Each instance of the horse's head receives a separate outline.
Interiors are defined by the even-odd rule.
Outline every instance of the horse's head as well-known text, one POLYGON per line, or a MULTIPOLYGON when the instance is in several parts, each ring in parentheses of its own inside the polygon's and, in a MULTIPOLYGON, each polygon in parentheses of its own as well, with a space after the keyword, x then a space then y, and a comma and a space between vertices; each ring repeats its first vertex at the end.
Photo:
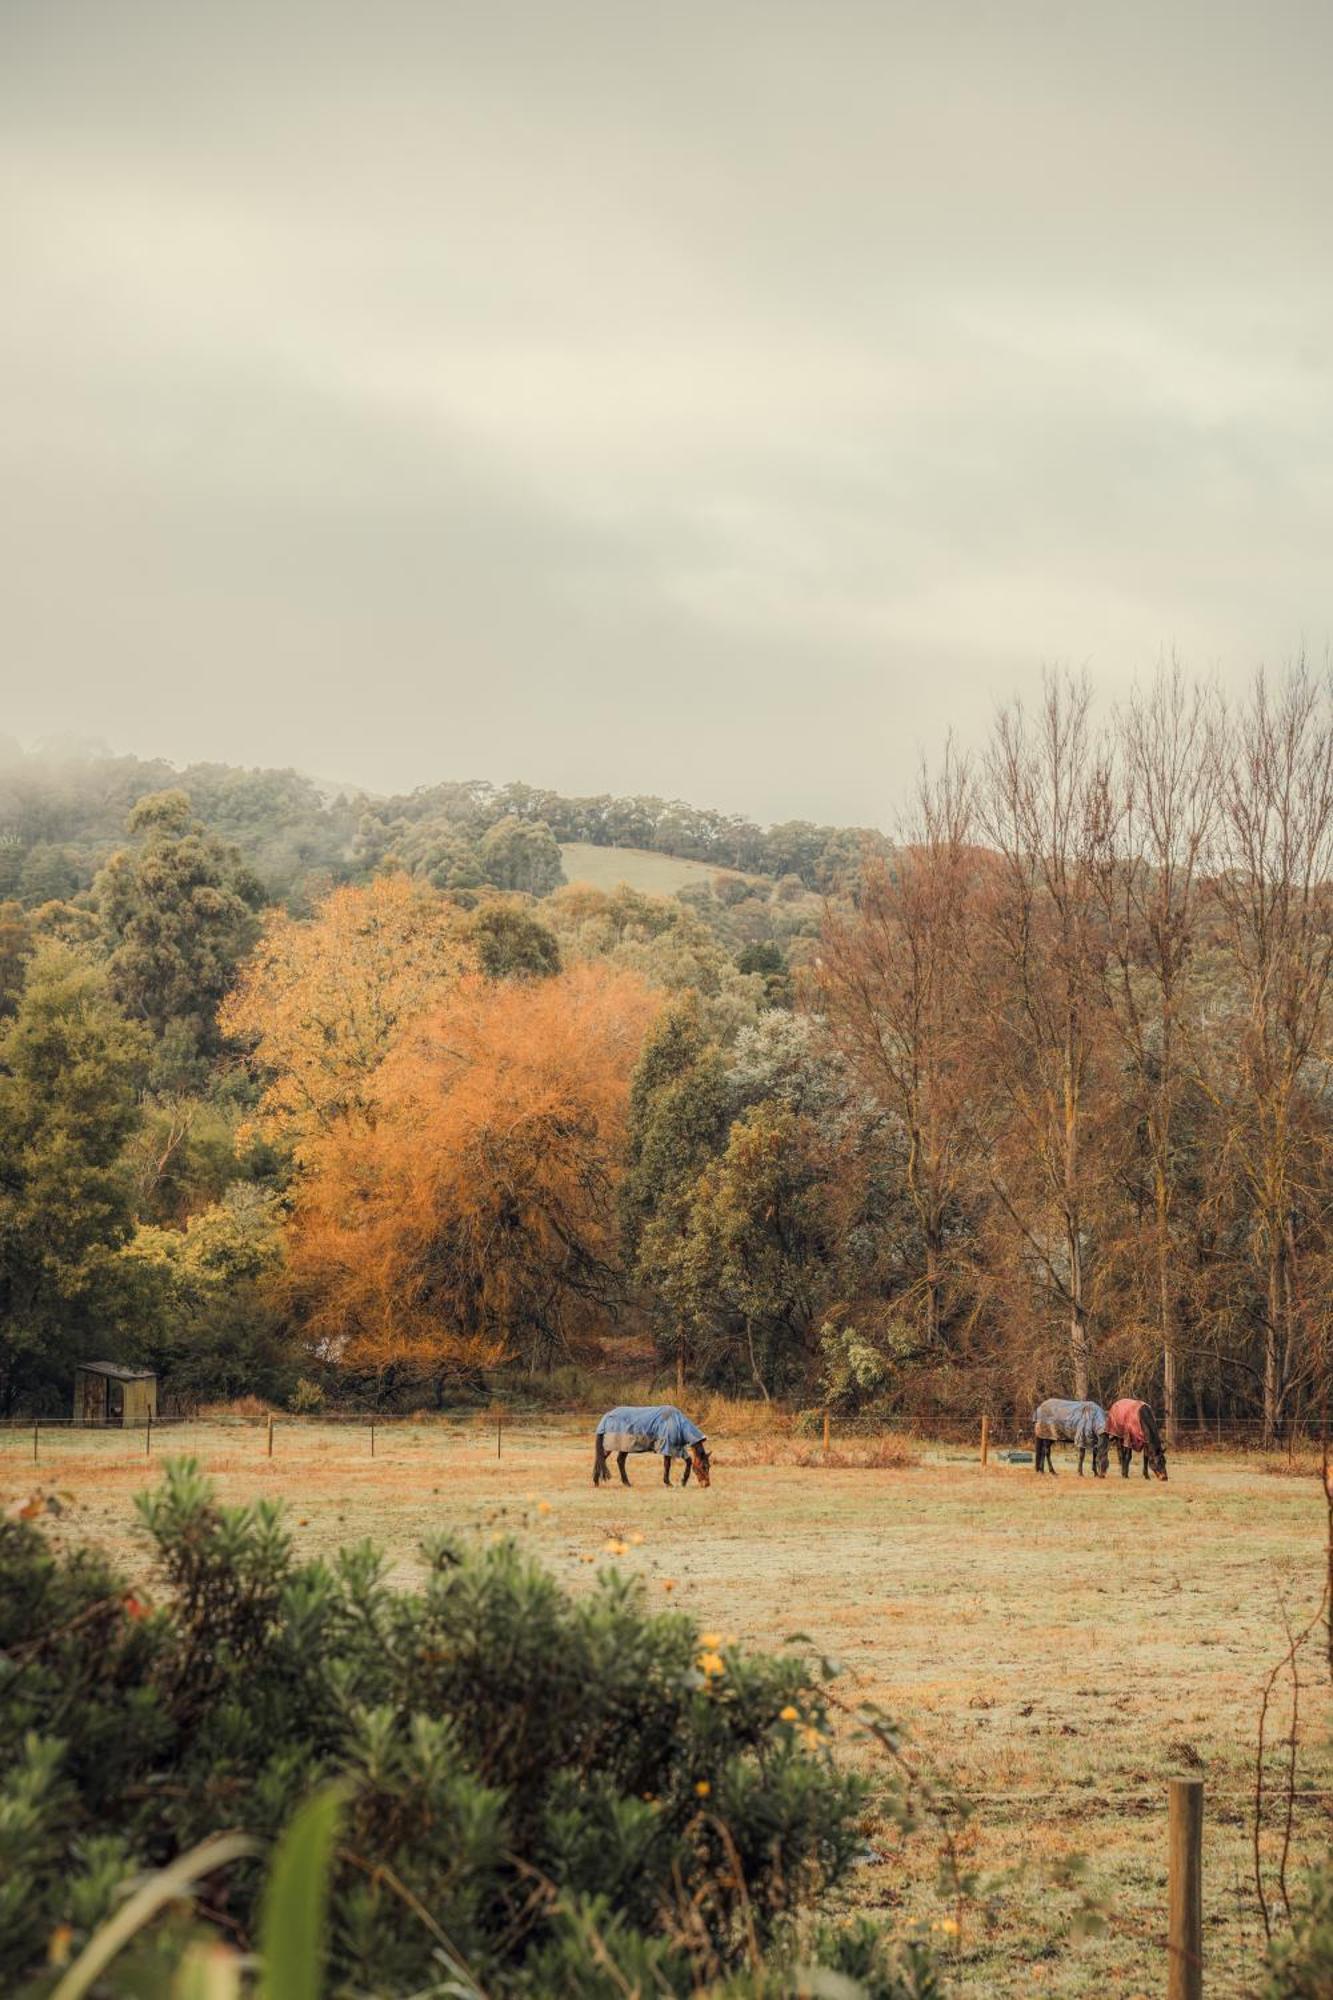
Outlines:
POLYGON ((1095 1477, 1105 1477, 1108 1471, 1110 1442, 1109 1436, 1104 1433, 1094 1438, 1092 1450, 1092 1468, 1095 1477))
POLYGON ((1166 1454, 1154 1413, 1145 1403, 1140 1410, 1140 1423, 1144 1438, 1146 1463, 1153 1475, 1163 1481, 1167 1481, 1166 1454))
POLYGON ((690 1445, 690 1461, 692 1469, 699 1483, 706 1488, 710 1483, 710 1459, 705 1447, 705 1440, 690 1445))

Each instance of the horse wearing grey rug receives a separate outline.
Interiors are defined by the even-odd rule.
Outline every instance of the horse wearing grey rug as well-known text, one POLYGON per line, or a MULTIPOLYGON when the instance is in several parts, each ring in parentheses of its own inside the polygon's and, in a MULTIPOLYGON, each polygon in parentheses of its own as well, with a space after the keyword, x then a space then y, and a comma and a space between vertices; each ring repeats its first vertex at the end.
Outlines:
POLYGON ((670 1486, 672 1459, 684 1460, 683 1484, 688 1484, 692 1470, 705 1488, 710 1484, 710 1462, 704 1433, 675 1405, 619 1406, 602 1415, 595 1437, 594 1486, 610 1479, 608 1455, 615 1454, 622 1483, 629 1485, 625 1461, 630 1454, 654 1452, 663 1458, 663 1483, 670 1486))
POLYGON ((1108 1419, 1105 1411, 1094 1402, 1071 1399, 1049 1398, 1041 1403, 1034 1415, 1034 1432, 1036 1440, 1036 1472, 1048 1471, 1055 1475, 1050 1453, 1052 1444, 1057 1441, 1076 1445, 1078 1449, 1078 1474, 1083 1475, 1085 1455, 1091 1452, 1094 1477, 1106 1477, 1109 1461, 1108 1419))

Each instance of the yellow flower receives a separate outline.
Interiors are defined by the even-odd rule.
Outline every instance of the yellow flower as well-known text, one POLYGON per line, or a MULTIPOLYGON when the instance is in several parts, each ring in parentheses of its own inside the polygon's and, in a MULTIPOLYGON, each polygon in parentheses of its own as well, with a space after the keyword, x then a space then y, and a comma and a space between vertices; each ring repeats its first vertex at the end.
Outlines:
POLYGON ((669 1593, 673 1591, 676 1587, 676 1579, 671 1577, 661 1579, 661 1586, 663 1590, 669 1593))
POLYGON ((700 1671, 706 1676, 711 1678, 723 1675, 726 1670, 725 1663, 720 1655, 715 1650, 705 1650, 700 1653, 696 1663, 700 1671))
POLYGON ((824 1740, 818 1728, 812 1725, 807 1725, 802 1732, 803 1741, 808 1749, 816 1749, 820 1747, 824 1740))
POLYGON ((609 1538, 604 1545, 604 1552, 616 1557, 626 1554, 627 1545, 624 1541, 618 1538, 609 1538))
POLYGON ((642 1545, 645 1539, 643 1533, 635 1531, 628 1538, 631 1545, 638 1546, 642 1545))
POLYGON ((792 1723, 799 1720, 799 1710, 794 1706, 788 1703, 780 1712, 780 1719, 785 1722, 792 1723))
POLYGON ((953 1918, 945 1918, 932 1922, 931 1927, 932 1931, 952 1936, 958 1934, 959 1926, 957 1920, 953 1918))
POLYGON ((707 1798, 711 1792, 711 1785, 709 1781, 705 1780, 698 1780, 694 1787, 696 1795, 701 1798, 707 1798))
POLYGON ((723 1644, 723 1640, 720 1634, 710 1632, 700 1635, 699 1644, 704 1650, 715 1650, 723 1644))
POLYGON ((552 1507, 549 1501, 542 1499, 537 1504, 537 1510, 539 1514, 546 1515, 552 1513, 552 1507))

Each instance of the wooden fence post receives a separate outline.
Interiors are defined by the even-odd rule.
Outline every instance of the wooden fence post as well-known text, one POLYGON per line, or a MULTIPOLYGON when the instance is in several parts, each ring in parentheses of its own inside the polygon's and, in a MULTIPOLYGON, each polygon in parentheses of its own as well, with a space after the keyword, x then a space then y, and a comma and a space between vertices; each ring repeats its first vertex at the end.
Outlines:
POLYGON ((33 1461, 35 1465, 38 1461, 38 1446, 39 1420, 35 1419, 33 1433, 33 1461))
POLYGON ((827 1456, 830 1446, 830 1412, 826 1405, 823 1415, 823 1451, 827 1456))
POLYGON ((981 1422, 980 1449, 980 1462, 983 1468, 988 1464, 989 1442, 989 1417, 986 1413, 982 1415, 981 1422))
POLYGON ((274 1426, 272 1413, 270 1412, 267 1419, 267 1455, 270 1459, 273 1454, 273 1438, 274 1426))
POLYGON ((152 1421, 152 1415, 151 1410, 147 1413, 145 1429, 145 1457, 149 1457, 151 1453, 152 1421))
POLYGON ((1169 1869, 1168 1884, 1168 1975, 1167 2000, 1202 2000, 1202 1846, 1204 1785, 1202 1779, 1173 1779, 1169 1781, 1168 1810, 1169 1869))

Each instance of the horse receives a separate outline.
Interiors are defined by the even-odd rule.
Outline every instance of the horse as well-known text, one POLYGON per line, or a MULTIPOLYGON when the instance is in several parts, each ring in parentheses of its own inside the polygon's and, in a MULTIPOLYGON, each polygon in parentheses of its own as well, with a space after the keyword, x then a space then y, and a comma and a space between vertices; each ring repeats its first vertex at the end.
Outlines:
POLYGON ((683 1486, 688 1483, 693 1470, 703 1488, 710 1485, 710 1463, 705 1434, 675 1405, 620 1406, 605 1412, 596 1429, 593 1486, 610 1480, 608 1453, 616 1455, 621 1482, 629 1486, 625 1460, 630 1453, 655 1452, 663 1457, 663 1483, 670 1487, 672 1459, 684 1460, 683 1486))
POLYGON ((1108 1435, 1117 1444, 1122 1475, 1128 1479, 1135 1450, 1143 1453, 1143 1474, 1146 1480, 1150 1474, 1163 1481, 1167 1480, 1166 1455, 1153 1411, 1147 1404, 1135 1398, 1120 1398, 1112 1405, 1108 1414, 1108 1435))
POLYGON ((1085 1455, 1091 1450, 1093 1477, 1105 1477, 1109 1466, 1108 1420, 1105 1411, 1096 1403, 1071 1399, 1049 1398, 1041 1403, 1034 1415, 1034 1432, 1036 1440, 1036 1472, 1049 1471, 1053 1476, 1055 1470, 1051 1460, 1052 1442, 1059 1441, 1078 1445, 1078 1474, 1083 1475, 1085 1455))

